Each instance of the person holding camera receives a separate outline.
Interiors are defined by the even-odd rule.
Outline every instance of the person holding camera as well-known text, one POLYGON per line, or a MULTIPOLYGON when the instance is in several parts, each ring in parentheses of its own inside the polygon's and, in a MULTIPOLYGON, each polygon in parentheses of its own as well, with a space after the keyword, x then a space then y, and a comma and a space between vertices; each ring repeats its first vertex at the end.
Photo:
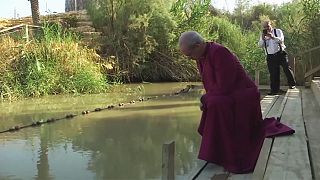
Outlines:
POLYGON ((265 49, 267 64, 270 75, 270 86, 271 90, 269 95, 275 95, 284 92, 280 88, 280 65, 282 67, 287 79, 289 88, 294 90, 296 83, 292 70, 288 63, 288 56, 285 50, 286 46, 284 44, 284 37, 283 33, 281 29, 276 29, 272 28, 271 21, 265 21, 262 23, 263 31, 260 37, 258 44, 261 47, 265 49))

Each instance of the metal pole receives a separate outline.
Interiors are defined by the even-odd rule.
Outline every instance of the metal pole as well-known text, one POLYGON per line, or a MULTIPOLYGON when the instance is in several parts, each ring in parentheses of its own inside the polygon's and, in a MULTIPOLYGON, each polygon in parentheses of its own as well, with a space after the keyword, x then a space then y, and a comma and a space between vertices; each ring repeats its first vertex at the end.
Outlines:
POLYGON ((14 9, 14 19, 18 18, 17 17, 17 14, 16 7, 14 9))
POLYGON ((75 4, 74 3, 75 7, 74 10, 77 11, 77 0, 74 0, 75 4))

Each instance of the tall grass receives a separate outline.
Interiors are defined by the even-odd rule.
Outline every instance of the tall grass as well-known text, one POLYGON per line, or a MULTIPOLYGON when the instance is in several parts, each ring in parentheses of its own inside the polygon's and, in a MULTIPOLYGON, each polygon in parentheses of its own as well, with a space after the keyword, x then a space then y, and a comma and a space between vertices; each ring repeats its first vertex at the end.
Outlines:
POLYGON ((1 84, 0 91, 2 99, 10 99, 20 97, 35 97, 52 94, 71 93, 95 93, 104 92, 107 87, 107 80, 100 70, 99 57, 95 52, 79 44, 75 35, 65 31, 59 25, 45 25, 38 38, 29 43, 20 45, 10 37, 5 37, 0 40, 1 45, 0 47, 6 51, 0 51, 0 56, 5 62, 0 64, 0 80, 1 84))

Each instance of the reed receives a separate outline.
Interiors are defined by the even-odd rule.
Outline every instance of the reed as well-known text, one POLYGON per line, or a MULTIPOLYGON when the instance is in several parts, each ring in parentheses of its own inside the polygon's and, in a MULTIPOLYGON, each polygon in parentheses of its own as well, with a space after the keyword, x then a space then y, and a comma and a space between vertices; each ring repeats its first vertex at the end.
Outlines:
POLYGON ((44 25, 43 30, 37 34, 35 39, 28 43, 24 43, 9 37, 4 37, 0 39, 0 57, 4 63, 0 63, 0 80, 1 84, 0 89, 1 99, 15 99, 19 97, 38 97, 44 95, 68 93, 98 93, 106 91, 108 81, 101 71, 101 67, 99 63, 100 57, 92 50, 79 44, 78 39, 76 35, 66 31, 60 26, 55 24, 51 25, 44 25))

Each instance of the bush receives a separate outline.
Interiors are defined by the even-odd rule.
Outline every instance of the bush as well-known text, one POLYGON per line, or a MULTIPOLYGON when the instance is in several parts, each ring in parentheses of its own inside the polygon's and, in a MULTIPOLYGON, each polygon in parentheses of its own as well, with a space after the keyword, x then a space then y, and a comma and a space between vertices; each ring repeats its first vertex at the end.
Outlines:
POLYGON ((94 51, 82 46, 78 44, 76 37, 70 33, 65 32, 60 26, 54 25, 44 27, 42 34, 38 39, 27 44, 18 46, 20 42, 16 42, 8 37, 1 40, 1 44, 6 43, 6 47, 20 47, 13 50, 15 51, 1 51, 1 56, 3 56, 6 62, 0 67, 1 87, 0 92, 2 98, 12 98, 21 96, 28 97, 36 97, 49 94, 72 93, 94 93, 105 92, 107 80, 100 71, 100 67, 97 63, 99 58, 94 51))

